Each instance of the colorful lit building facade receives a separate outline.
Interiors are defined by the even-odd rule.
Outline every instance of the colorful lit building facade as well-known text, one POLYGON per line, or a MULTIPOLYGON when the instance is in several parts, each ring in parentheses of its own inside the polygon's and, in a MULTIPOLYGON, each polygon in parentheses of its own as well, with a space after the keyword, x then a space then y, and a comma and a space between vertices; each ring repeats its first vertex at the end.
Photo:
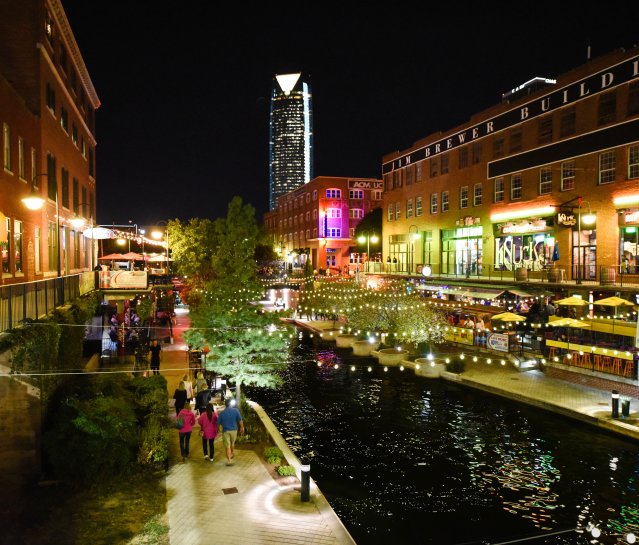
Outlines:
POLYGON ((96 189, 95 172, 95 111, 100 104, 60 0, 27 0, 19 2, 2 1, 2 17, 0 21, 0 116, 3 167, 0 171, 0 247, 2 251, 2 285, 72 274, 91 269, 91 244, 70 221, 75 215, 94 222, 96 217, 95 202, 96 189), (32 211, 26 208, 21 200, 35 192, 45 200, 44 208, 32 211))
POLYGON ((270 106, 269 143, 269 210, 274 210, 278 203, 278 198, 309 182, 313 177, 313 127, 312 96, 310 84, 303 77, 301 73, 274 75, 270 106))
POLYGON ((639 272, 639 49, 619 50, 591 61, 553 80, 538 78, 504 95, 502 103, 472 116, 469 122, 443 133, 432 134, 404 151, 391 153, 383 158, 384 200, 383 246, 384 258, 397 272, 417 273, 427 264, 434 274, 485 277, 504 270, 523 280, 529 274, 549 274, 550 267, 563 272, 557 279, 604 281, 613 274, 639 272))
POLYGON ((267 213, 264 219, 265 227, 273 242, 273 246, 283 260, 293 268, 303 268, 308 258, 311 262, 314 270, 327 269, 342 273, 354 272, 359 263, 364 259, 355 239, 355 229, 360 220, 370 211, 382 205, 382 180, 367 178, 317 177, 304 186, 279 197, 276 209, 267 213))

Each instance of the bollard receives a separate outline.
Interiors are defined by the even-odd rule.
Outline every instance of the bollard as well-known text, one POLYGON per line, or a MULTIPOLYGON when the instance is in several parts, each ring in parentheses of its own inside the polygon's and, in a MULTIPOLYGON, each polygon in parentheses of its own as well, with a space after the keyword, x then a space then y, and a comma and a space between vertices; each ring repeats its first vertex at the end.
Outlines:
POLYGON ((630 398, 623 398, 621 402, 621 411, 622 417, 626 417, 626 418, 630 416, 630 398))
POLYGON ((310 463, 306 460, 301 460, 301 501, 306 502, 310 500, 310 463))
POLYGON ((612 402, 612 417, 615 418, 619 418, 619 392, 616 390, 612 390, 611 398, 612 402))

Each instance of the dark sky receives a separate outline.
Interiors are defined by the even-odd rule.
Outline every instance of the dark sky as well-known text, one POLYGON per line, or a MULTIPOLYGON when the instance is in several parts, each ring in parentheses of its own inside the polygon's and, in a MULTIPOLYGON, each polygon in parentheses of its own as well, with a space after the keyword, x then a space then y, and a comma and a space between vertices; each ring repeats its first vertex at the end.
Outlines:
POLYGON ((525 3, 452 2, 424 3, 418 12, 415 3, 388 3, 383 12, 364 2, 355 9, 340 3, 238 3, 194 1, 163 2, 135 0, 61 0, 102 104, 96 115, 97 137, 98 222, 152 224, 162 219, 225 216, 228 203, 235 194, 254 205, 259 221, 268 206, 268 104, 273 74, 300 71, 309 74, 313 92, 315 176, 380 177, 382 156, 438 131, 446 131, 501 100, 501 93, 535 76, 554 77, 585 62, 588 43, 594 56, 639 43, 639 2, 607 2, 590 11, 583 2, 525 3))

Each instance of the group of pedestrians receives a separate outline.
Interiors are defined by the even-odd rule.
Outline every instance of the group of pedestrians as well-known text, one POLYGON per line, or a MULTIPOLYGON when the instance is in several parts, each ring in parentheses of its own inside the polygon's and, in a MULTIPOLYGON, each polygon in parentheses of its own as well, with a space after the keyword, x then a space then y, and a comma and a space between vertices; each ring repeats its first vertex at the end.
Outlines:
POLYGON ((225 402, 225 408, 219 413, 212 403, 213 394, 201 371, 197 376, 196 384, 194 388, 187 374, 183 377, 174 393, 176 420, 182 420, 182 426, 179 430, 180 449, 183 463, 189 456, 190 440, 194 425, 199 425, 203 451, 205 460, 214 461, 214 441, 218 433, 221 432, 226 450, 227 466, 233 466, 234 448, 238 432, 244 434, 244 425, 242 416, 233 398, 227 398, 225 402), (190 407, 194 400, 194 410, 190 407))

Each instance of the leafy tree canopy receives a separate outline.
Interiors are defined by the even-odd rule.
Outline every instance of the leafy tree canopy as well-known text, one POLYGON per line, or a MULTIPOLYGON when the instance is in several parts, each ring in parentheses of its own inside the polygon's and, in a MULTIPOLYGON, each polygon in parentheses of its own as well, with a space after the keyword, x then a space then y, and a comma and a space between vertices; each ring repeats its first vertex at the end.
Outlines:
POLYGON ((189 277, 191 286, 200 287, 213 276, 213 256, 217 245, 214 224, 211 220, 207 219, 194 218, 185 223, 178 220, 170 220, 168 228, 172 255, 175 267, 180 273, 189 277))

